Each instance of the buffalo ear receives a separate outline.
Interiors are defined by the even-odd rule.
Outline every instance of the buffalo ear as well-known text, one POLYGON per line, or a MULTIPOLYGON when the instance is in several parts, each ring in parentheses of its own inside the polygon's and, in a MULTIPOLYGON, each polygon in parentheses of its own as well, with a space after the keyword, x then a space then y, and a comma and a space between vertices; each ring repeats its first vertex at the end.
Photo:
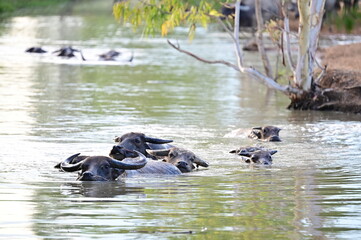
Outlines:
POLYGON ((260 128, 261 129, 257 128, 253 128, 251 134, 252 136, 252 134, 256 136, 256 137, 260 139, 262 137, 261 134, 262 129, 260 128))
POLYGON ((278 152, 277 150, 270 150, 270 154, 272 155, 278 152))
POLYGON ((246 158, 244 159, 245 163, 251 163, 251 160, 248 158, 246 158))
POLYGON ((113 181, 114 180, 118 178, 124 171, 123 169, 113 168, 112 169, 111 176, 113 181))
POLYGON ((120 142, 120 137, 117 137, 113 140, 116 142, 120 142))
POLYGON ((197 165, 197 167, 198 169, 198 166, 207 167, 209 167, 209 163, 197 157, 196 156, 193 162, 197 165))
POLYGON ((233 154, 237 153, 237 150, 232 150, 228 153, 235 153, 233 154))
POLYGON ((57 164, 53 167, 59 169, 60 169, 61 162, 57 164))
POLYGON ((247 157, 251 157, 252 154, 248 151, 244 149, 243 149, 239 151, 238 150, 238 155, 247 157))

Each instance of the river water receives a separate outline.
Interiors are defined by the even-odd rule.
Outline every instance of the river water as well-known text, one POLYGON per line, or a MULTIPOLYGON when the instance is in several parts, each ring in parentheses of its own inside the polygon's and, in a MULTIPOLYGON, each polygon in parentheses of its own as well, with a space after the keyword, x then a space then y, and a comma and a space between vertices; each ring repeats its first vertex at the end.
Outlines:
MULTIPOLYGON (((129 28, 121 28, 114 20, 111 13, 112 0, 102 1, 78 1, 53 13, 38 13, 8 18, 0 23, 0 124, 0 238, 7 239, 286 239, 358 239, 361 235, 361 130, 360 115, 337 113, 287 110, 288 98, 280 94, 267 91, 263 86, 224 66, 203 64, 170 48, 164 39, 158 37, 143 39, 129 28), (114 137, 132 131, 143 132, 150 136, 174 140, 175 145, 189 149, 210 163, 210 167, 179 176, 136 177, 110 182, 76 182, 77 173, 64 173, 52 168, 56 163, 77 152, 89 155, 107 155, 113 144, 114 137), (261 143, 266 147, 278 150, 274 157, 274 164, 271 168, 250 167, 228 151, 241 146, 250 146, 260 144, 246 137, 250 127, 275 125, 283 129, 280 134, 283 141, 279 143, 261 143), (89 61, 83 62, 79 59, 61 59, 49 53, 42 56, 24 53, 25 48, 41 45, 50 52, 68 44, 81 49, 89 61), (115 62, 97 62, 97 55, 111 49, 122 51, 121 61, 115 62), (237 137, 223 137, 238 127, 244 129, 245 134, 237 137), (125 62, 132 54, 135 58, 132 63, 125 62)), ((179 29, 170 39, 178 39, 182 47, 208 58, 234 61, 233 48, 226 34, 218 31, 200 30, 192 43, 185 39, 186 29, 179 29)), ((250 65, 259 66, 259 59, 248 53, 247 58, 250 65)))

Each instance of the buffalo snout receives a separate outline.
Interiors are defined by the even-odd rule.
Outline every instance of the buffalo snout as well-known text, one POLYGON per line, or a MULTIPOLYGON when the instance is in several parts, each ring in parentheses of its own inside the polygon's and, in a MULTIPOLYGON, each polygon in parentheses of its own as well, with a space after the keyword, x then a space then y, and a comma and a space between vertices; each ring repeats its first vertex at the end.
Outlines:
POLYGON ((191 172, 195 167, 194 167, 192 163, 190 164, 184 161, 179 161, 178 163, 177 161, 176 167, 183 173, 191 172))

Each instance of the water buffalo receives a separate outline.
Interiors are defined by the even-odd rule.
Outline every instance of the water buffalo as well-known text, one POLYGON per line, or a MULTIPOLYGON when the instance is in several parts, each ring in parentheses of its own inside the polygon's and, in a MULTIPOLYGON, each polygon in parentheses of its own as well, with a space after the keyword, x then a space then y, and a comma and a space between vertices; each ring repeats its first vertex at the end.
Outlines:
MULTIPOLYGON (((255 27, 257 24, 255 12, 255 0, 242 0, 240 8, 240 27, 255 27)), ((279 18, 281 15, 280 6, 280 0, 261 0, 261 10, 264 21, 268 21, 272 19, 279 18)), ((235 8, 234 4, 225 4, 221 10, 222 15, 226 17, 233 16, 235 12, 235 8)))
POLYGON ((178 168, 171 164, 160 161, 154 161, 152 160, 148 161, 144 155, 138 152, 132 152, 137 155, 136 159, 126 158, 121 161, 105 156, 85 156, 83 160, 73 163, 73 160, 79 157, 80 153, 72 155, 61 163, 60 167, 63 171, 70 172, 80 171, 77 180, 82 181, 111 181, 115 180, 120 176, 132 176, 142 174, 162 174, 173 175, 182 174, 178 168))
POLYGON ((153 150, 147 149, 146 151, 151 155, 166 162, 170 163, 174 165, 183 173, 191 172, 191 171, 195 169, 195 164, 198 169, 198 166, 207 167, 209 166, 209 164, 203 160, 198 157, 192 152, 191 151, 176 147, 171 147, 173 148, 165 149, 153 150))
POLYGON ((105 61, 114 61, 116 57, 118 57, 121 53, 117 51, 113 50, 111 50, 107 52, 100 55, 99 54, 99 59, 105 61))
POLYGON ((120 160, 126 158, 129 151, 125 151, 128 150, 137 151, 141 153, 147 157, 147 158, 151 158, 156 159, 155 157, 146 152, 146 149, 154 149, 152 150, 161 149, 167 149, 173 147, 172 145, 166 144, 174 141, 172 140, 167 140, 156 138, 149 137, 142 133, 131 132, 125 134, 120 137, 115 137, 115 142, 117 142, 117 145, 113 146, 112 150, 111 150, 109 155, 113 158, 120 160))
POLYGON ((87 61, 86 60, 83 55, 81 50, 75 49, 70 46, 66 46, 68 47, 63 47, 53 52, 54 53, 58 53, 57 56, 67 57, 70 58, 75 57, 75 54, 73 54, 77 52, 80 53, 80 55, 83 61, 87 61))
MULTIPOLYGON (((111 50, 107 52, 100 55, 99 56, 99 60, 104 61, 116 61, 117 59, 117 57, 121 55, 121 52, 115 51, 116 50, 111 50)), ((129 58, 129 59, 123 61, 129 62, 132 62, 134 57, 133 52, 132 52, 130 57, 129 58)))
POLYGON ((271 126, 267 126, 263 127, 256 127, 252 128, 251 132, 248 137, 251 138, 264 141, 281 141, 280 136, 279 138, 279 133, 281 129, 277 127, 271 126))
POLYGON ((42 49, 41 47, 30 47, 32 48, 28 48, 25 52, 32 53, 46 53, 47 51, 42 49))
POLYGON ((232 153, 242 156, 244 158, 242 158, 246 163, 264 165, 272 165, 272 155, 278 152, 276 150, 272 150, 261 147, 246 147, 244 148, 242 147, 231 151, 229 152, 232 153))

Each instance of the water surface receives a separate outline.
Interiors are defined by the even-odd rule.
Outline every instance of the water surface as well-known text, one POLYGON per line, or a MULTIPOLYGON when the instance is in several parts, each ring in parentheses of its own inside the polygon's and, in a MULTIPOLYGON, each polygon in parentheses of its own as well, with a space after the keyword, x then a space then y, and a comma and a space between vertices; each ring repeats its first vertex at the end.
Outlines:
MULTIPOLYGON (((0 157, 0 237, 5 239, 86 239, 90 238, 113 239, 234 239, 355 239, 361 236, 361 212, 360 177, 361 169, 360 146, 361 124, 359 115, 321 112, 296 112, 287 110, 288 98, 280 94, 268 91, 264 87, 224 66, 203 64, 177 52, 168 46, 164 38, 142 39, 130 29, 120 27, 111 16, 111 0, 105 1, 78 1, 58 13, 30 14, 8 18, 0 24, 0 135, 1 152, 0 157), (210 168, 179 176, 161 176, 121 179, 115 182, 76 182, 77 173, 64 173, 52 168, 56 163, 75 153, 107 155, 113 144, 114 137, 132 131, 143 132, 150 136, 171 139, 179 146, 189 149, 210 163, 210 168), (250 127, 274 125, 282 128, 280 143, 261 143, 266 147, 278 150, 272 168, 250 168, 228 152, 236 147, 260 144, 246 137, 250 127), (81 49, 89 61, 83 62, 79 59, 61 59, 49 53, 42 56, 24 53, 25 48, 41 44, 50 52, 68 44, 81 49), (97 61, 97 55, 112 49, 122 51, 124 60, 133 54, 135 60, 131 63, 121 61, 114 63, 97 61), (236 128, 244 128, 245 134, 239 137, 223 137, 236 128)), ((191 45, 183 36, 186 29, 178 29, 171 39, 178 39, 183 47, 207 58, 234 61, 233 47, 226 34, 218 31, 200 30, 191 45)), ((247 53, 249 64, 255 66, 260 64, 256 56, 247 53)))

